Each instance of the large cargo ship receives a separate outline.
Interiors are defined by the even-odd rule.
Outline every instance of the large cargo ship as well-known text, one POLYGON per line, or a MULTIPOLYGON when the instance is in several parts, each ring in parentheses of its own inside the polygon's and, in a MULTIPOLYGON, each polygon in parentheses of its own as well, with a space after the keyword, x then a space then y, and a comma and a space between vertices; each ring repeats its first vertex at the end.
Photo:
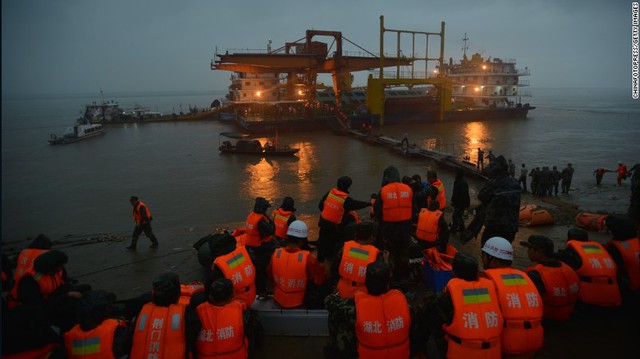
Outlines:
MULTIPOLYGON (((515 69, 515 61, 505 61, 501 59, 485 60, 478 54, 468 60, 465 55, 459 64, 445 64, 443 59, 444 41, 444 22, 440 33, 424 33, 409 31, 411 34, 440 36, 441 45, 439 57, 402 54, 399 44, 395 56, 378 56, 356 45, 361 51, 356 54, 343 51, 343 41, 351 43, 339 31, 307 30, 306 37, 273 50, 270 40, 266 50, 249 50, 227 51, 223 54, 216 53, 211 62, 211 70, 232 71, 231 84, 220 114, 221 119, 235 121, 247 131, 271 130, 279 126, 285 130, 318 126, 322 123, 331 128, 360 126, 364 123, 372 125, 401 121, 470 120, 525 117, 532 107, 516 102, 515 97, 521 97, 519 77, 529 74, 515 69), (369 71, 367 86, 362 88, 352 88, 353 72, 369 71), (323 73, 331 74, 334 84, 330 87, 318 82, 317 75, 323 73), (326 43, 313 40, 314 36, 333 36, 331 47, 326 43), (416 62, 427 63, 424 71, 416 71, 416 62), (428 61, 439 61, 432 72, 428 70, 428 61)), ((381 40, 385 31, 402 32, 406 31, 385 29, 381 18, 381 40)), ((382 43, 379 54, 385 54, 382 43)))

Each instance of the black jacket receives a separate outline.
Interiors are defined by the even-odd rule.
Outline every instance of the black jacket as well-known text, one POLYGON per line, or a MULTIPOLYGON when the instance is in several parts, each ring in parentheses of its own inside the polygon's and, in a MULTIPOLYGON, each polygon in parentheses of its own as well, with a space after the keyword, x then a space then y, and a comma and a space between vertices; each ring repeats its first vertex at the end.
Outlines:
POLYGON ((485 207, 485 218, 484 223, 485 227, 499 228, 503 231, 518 232, 518 225, 521 193, 521 189, 518 181, 508 175, 508 164, 502 155, 501 155, 487 167, 487 175, 491 178, 478 193, 478 198, 485 207))
POLYGON ((458 175, 454 181, 453 190, 451 198, 451 203, 454 208, 463 209, 469 208, 470 204, 469 188, 468 184, 462 175, 458 175))

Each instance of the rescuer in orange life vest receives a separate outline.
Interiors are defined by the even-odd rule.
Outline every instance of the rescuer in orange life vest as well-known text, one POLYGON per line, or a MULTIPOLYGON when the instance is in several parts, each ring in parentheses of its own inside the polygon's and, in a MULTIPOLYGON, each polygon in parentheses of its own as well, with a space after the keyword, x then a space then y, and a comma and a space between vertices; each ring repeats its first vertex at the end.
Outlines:
POLYGON ((413 192, 409 186, 400 182, 400 174, 397 168, 390 166, 383 171, 382 187, 374 206, 374 212, 380 224, 378 234, 376 246, 381 249, 388 249, 393 259, 392 266, 393 280, 398 282, 405 278, 408 273, 409 242, 412 229, 411 221, 415 214, 413 210, 418 207, 414 205, 413 192))
MULTIPOLYGON (((478 277, 478 263, 475 258, 458 251, 453 260, 452 267, 454 278, 449 281, 444 292, 437 298, 437 304, 444 316, 444 324, 442 328, 446 334, 447 348, 440 347, 441 352, 446 352, 448 358, 454 359, 461 358, 500 358, 501 352, 500 338, 504 327, 504 322, 494 284, 488 279, 478 277)), ((443 343, 439 340, 435 340, 438 345, 443 343)))
POLYGON ((501 337, 501 352, 510 355, 533 354, 542 347, 544 335, 542 326, 543 304, 537 289, 526 273, 511 267, 513 259, 513 249, 511 243, 502 237, 494 237, 487 240, 482 249, 482 262, 485 269, 484 273, 495 285, 502 314, 506 322, 501 337))
POLYGON ((379 251, 373 244, 374 239, 372 222, 361 222, 355 226, 355 239, 345 242, 344 247, 338 252, 338 256, 341 260, 331 267, 331 284, 337 283, 337 289, 341 298, 353 298, 356 291, 366 291, 365 281, 367 265, 379 259, 382 259, 383 252, 379 251))
POLYGON ((640 241, 635 223, 630 218, 612 215, 608 215, 605 221, 605 225, 610 231, 612 235, 611 241, 607 242, 605 247, 616 264, 618 269, 617 276, 619 280, 621 292, 623 293, 623 300, 631 300, 640 288, 640 241))
POLYGON ((292 222, 296 220, 294 202, 293 198, 288 196, 284 198, 282 204, 279 208, 273 211, 273 219, 275 226, 275 235, 278 241, 278 246, 283 248, 286 244, 284 242, 286 239, 286 235, 288 227, 292 222))
POLYGON ((95 358, 119 358, 128 354, 131 346, 131 339, 126 330, 127 324, 122 320, 109 318, 111 307, 116 298, 114 294, 100 290, 87 292, 79 302, 77 314, 80 323, 64 334, 64 343, 68 359, 95 358))
POLYGON ((337 186, 325 194, 319 202, 318 207, 321 212, 320 218, 318 223, 319 229, 319 236, 317 241, 318 255, 318 260, 324 263, 326 258, 330 262, 334 261, 338 248, 345 240, 344 229, 348 213, 354 211, 371 206, 370 202, 355 200, 349 196, 349 189, 352 184, 351 178, 347 176, 342 176, 337 181, 337 186))
POLYGON ((557 320, 561 321, 569 319, 573 311, 578 298, 579 286, 579 278, 573 269, 566 264, 554 258, 554 244, 552 240, 547 237, 540 235, 531 235, 526 242, 521 242, 522 246, 526 247, 529 259, 536 264, 534 267, 529 267, 526 271, 528 275, 537 288, 542 297, 543 305, 543 315, 545 319, 557 320))
POLYGON ((254 206, 253 211, 248 215, 245 226, 246 246, 250 253, 253 253, 254 263, 256 271, 255 285, 259 298, 263 299, 267 297, 266 280, 267 280, 266 273, 271 256, 275 249, 275 243, 272 238, 275 232, 275 224, 267 215, 267 211, 271 206, 268 200, 262 197, 257 197, 254 206))
POLYGON ((245 331, 245 325, 247 308, 242 302, 234 300, 234 291, 232 282, 225 278, 217 278, 211 285, 205 302, 195 306, 188 307, 186 315, 188 331, 187 335, 189 348, 196 358, 247 358, 248 354, 251 331, 245 331))
POLYGON ((186 333, 199 332, 191 327, 185 327, 185 306, 178 303, 180 295, 180 282, 177 273, 165 272, 154 278, 153 283, 152 302, 145 304, 137 317, 135 326, 133 328, 134 332, 130 358, 145 358, 152 357, 160 359, 187 358, 186 333))
POLYGON ((318 305, 309 302, 310 292, 316 290, 321 290, 322 286, 326 281, 326 272, 324 267, 309 251, 300 249, 307 239, 308 231, 307 226, 303 221, 297 220, 289 226, 287 234, 287 247, 277 249, 272 256, 268 269, 268 275, 274 284, 274 299, 282 308, 292 308, 304 305, 309 309, 317 309, 318 305))
POLYGON ((39 234, 29 245, 26 249, 22 250, 18 256, 16 262, 16 267, 13 276, 16 282, 24 275, 32 269, 34 260, 41 254, 49 251, 52 246, 51 240, 43 234, 39 234))
POLYGON ((600 307, 616 307, 621 305, 621 297, 617 279, 617 268, 616 264, 608 253, 601 244, 588 240, 588 233, 582 229, 576 228, 570 228, 568 232, 567 249, 558 252, 557 257, 576 271, 580 281, 579 300, 584 304, 600 307))
POLYGON ((234 237, 227 233, 224 237, 219 240, 218 244, 212 252, 214 259, 211 276, 213 280, 220 278, 226 278, 232 281, 234 289, 234 300, 242 301, 248 308, 252 305, 256 296, 256 289, 255 284, 256 270, 251 257, 244 246, 237 245, 234 237))
MULTIPOLYGON (((437 193, 435 199, 438 201, 439 205, 438 209, 443 211, 446 206, 446 193, 444 185, 437 175, 437 171, 429 170, 427 173, 427 180, 431 186, 429 188, 437 189, 437 193)), ((432 200, 432 197, 430 195, 429 200, 432 200)), ((429 192, 429 189, 426 190, 429 192)))
POLYGON ((152 218, 149 208, 135 196, 130 196, 130 202, 133 207, 133 216, 136 223, 132 237, 132 241, 130 246, 125 248, 129 250, 135 250, 138 238, 142 232, 152 241, 150 248, 157 248, 159 243, 153 232, 151 225, 152 218))
POLYGON ((445 219, 442 211, 438 209, 440 203, 436 200, 432 200, 429 205, 429 209, 423 209, 419 212, 415 236, 420 247, 423 250, 436 246, 437 246, 439 253, 446 253, 446 250, 449 238, 449 227, 445 219))

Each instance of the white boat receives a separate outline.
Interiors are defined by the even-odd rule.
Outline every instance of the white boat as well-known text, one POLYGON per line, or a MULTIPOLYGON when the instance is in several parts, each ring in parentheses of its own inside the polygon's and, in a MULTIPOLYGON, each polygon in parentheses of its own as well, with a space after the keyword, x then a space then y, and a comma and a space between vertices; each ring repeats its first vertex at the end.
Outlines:
POLYGON ((104 128, 102 124, 80 124, 68 128, 66 132, 63 135, 59 136, 55 134, 50 135, 49 143, 53 145, 60 144, 66 144, 75 142, 83 140, 90 138, 96 137, 105 133, 104 128))

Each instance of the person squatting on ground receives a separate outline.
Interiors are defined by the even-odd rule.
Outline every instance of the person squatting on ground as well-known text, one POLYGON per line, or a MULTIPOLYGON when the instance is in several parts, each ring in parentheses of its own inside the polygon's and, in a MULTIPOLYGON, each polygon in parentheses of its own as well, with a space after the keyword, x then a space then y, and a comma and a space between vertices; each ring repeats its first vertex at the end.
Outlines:
POLYGON ((274 299, 282 308, 292 308, 304 305, 308 309, 322 308, 322 300, 317 303, 312 303, 310 299, 324 296, 317 294, 313 295, 310 293, 320 291, 326 295, 323 285, 326 281, 326 271, 324 267, 309 251, 301 249, 302 245, 306 242, 308 234, 307 226, 303 221, 297 220, 289 226, 287 234, 286 247, 277 249, 273 254, 267 270, 269 278, 273 280, 274 286, 274 299))
POLYGON ((275 224, 267 215, 267 211, 271 206, 265 198, 257 196, 253 210, 248 216, 245 223, 245 243, 247 248, 253 255, 256 272, 255 282, 257 294, 261 298, 266 298, 267 294, 266 281, 267 279, 266 272, 271 256, 275 249, 275 243, 272 238, 275 232, 275 224))
POLYGON ((558 258, 575 270, 580 280, 579 301, 590 306, 603 307, 616 307, 621 305, 621 297, 619 287, 617 280, 617 266, 609 254, 602 245, 597 242, 589 241, 587 232, 578 228, 572 228, 568 230, 567 248, 557 254, 558 258))
POLYGON ((501 311, 505 321, 504 329, 501 336, 501 352, 508 355, 532 355, 542 347, 544 335, 542 324, 543 310, 543 304, 537 289, 526 273, 511 267, 513 259, 513 248, 510 242, 500 237, 493 237, 486 241, 482 249, 482 262, 485 269, 484 274, 494 283, 497 293, 501 311))
POLYGON ((129 250, 135 250, 136 248, 138 238, 142 232, 152 241, 150 248, 156 248, 159 244, 157 239, 155 236, 151 227, 151 222, 153 218, 147 206, 142 202, 141 202, 137 196, 130 196, 130 202, 133 208, 133 216, 136 224, 132 236, 131 245, 125 248, 129 250))
POLYGON ((374 205, 374 212, 380 224, 377 239, 377 248, 389 250, 392 258, 393 281, 401 281, 407 273, 408 269, 408 253, 410 237, 412 229, 411 222, 414 215, 413 193, 410 187, 400 182, 400 175, 398 169, 390 165, 384 170, 381 190, 374 205))
POLYGON ((216 247, 212 251, 212 256, 215 258, 212 265, 212 270, 211 277, 213 281, 219 278, 226 278, 232 281, 234 292, 234 300, 242 301, 248 308, 252 305, 256 296, 256 287, 255 283, 256 275, 256 270, 253 261, 245 247, 236 243, 236 239, 231 234, 225 234, 216 247))
POLYGON ((317 241, 318 255, 318 260, 328 265, 334 261, 339 246, 345 241, 344 228, 346 224, 347 213, 371 206, 371 202, 366 202, 353 199, 349 195, 349 189, 352 184, 351 178, 347 176, 342 176, 337 181, 337 186, 326 193, 320 201, 318 207, 321 212, 318 225, 319 227, 319 236, 317 241))
POLYGON ((482 246, 490 237, 501 237, 506 239, 511 242, 514 240, 519 227, 518 221, 519 217, 521 190, 517 181, 508 175, 508 169, 507 162, 503 156, 499 156, 491 164, 487 166, 487 174, 489 181, 482 187, 478 193, 478 198, 482 203, 481 207, 484 212, 484 229, 481 242, 482 246))
POLYGON ((418 244, 423 251, 429 248, 436 247, 440 253, 446 253, 449 240, 449 228, 442 211, 438 209, 439 205, 437 200, 432 200, 428 209, 422 209, 418 215, 417 225, 415 235, 418 244))
POLYGON ((554 243, 550 238, 540 235, 531 235, 526 242, 521 240, 521 245, 527 248, 527 253, 530 261, 536 264, 526 269, 527 274, 538 290, 542 297, 543 307, 543 318, 552 320, 564 321, 569 319, 573 311, 578 298, 579 286, 579 278, 573 269, 566 264, 554 258, 554 243))
MULTIPOLYGON (((504 325, 504 319, 501 313, 498 299, 494 284, 488 279, 478 277, 478 263, 475 258, 463 253, 459 252, 455 255, 452 264, 453 278, 449 281, 443 293, 438 297, 437 304, 442 315, 443 329, 446 335, 446 347, 439 347, 440 353, 446 353, 447 358, 500 358, 501 348, 501 337, 504 325)), ((443 341, 435 341, 439 344, 443 341)))

